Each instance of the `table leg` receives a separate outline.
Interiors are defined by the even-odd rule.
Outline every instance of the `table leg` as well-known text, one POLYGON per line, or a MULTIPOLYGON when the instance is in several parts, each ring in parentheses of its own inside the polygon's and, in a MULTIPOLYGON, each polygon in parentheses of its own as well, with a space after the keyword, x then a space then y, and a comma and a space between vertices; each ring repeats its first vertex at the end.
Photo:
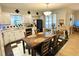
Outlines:
POLYGON ((26 43, 26 49, 28 49, 28 53, 30 54, 30 48, 26 43))
POLYGON ((25 55, 25 48, 24 41, 22 41, 23 43, 23 51, 25 55))
POLYGON ((28 52, 30 55, 30 48, 28 48, 28 52))
POLYGON ((32 56, 36 56, 36 51, 33 47, 32 52, 32 56))

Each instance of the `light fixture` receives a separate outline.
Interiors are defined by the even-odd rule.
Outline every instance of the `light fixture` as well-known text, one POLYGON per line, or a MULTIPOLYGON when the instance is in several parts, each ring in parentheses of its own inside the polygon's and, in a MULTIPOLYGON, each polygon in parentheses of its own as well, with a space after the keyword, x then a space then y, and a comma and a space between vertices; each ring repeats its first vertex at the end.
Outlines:
MULTIPOLYGON (((50 11, 45 11, 44 14, 46 16, 50 15, 52 12, 50 11)), ((46 4, 47 6, 47 10, 48 8, 48 3, 46 4)))
POLYGON ((28 14, 31 14, 30 10, 29 12, 28 10, 28 14))
POLYGON ((38 11, 37 13, 36 11, 36 15, 39 15, 38 11))
POLYGON ((43 13, 45 14, 43 15, 47 16, 51 14, 53 12, 49 11, 47 11, 43 13))
POLYGON ((21 12, 17 9, 14 11, 17 13, 21 12))

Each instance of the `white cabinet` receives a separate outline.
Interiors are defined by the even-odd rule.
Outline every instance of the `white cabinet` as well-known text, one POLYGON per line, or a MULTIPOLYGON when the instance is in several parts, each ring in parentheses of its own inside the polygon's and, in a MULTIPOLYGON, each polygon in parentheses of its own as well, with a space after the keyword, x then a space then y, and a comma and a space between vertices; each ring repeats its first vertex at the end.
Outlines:
POLYGON ((19 36, 20 40, 21 39, 25 37, 24 32, 25 32, 24 29, 20 29, 19 32, 20 35, 19 36))
POLYGON ((19 40, 25 37, 24 34, 24 29, 18 29, 14 31, 15 35, 15 39, 18 40, 19 40))
POLYGON ((2 33, 0 31, 0 56, 1 56, 5 55, 4 44, 2 36, 2 33))
POLYGON ((3 35, 4 45, 7 45, 10 41, 10 31, 9 30, 5 30, 4 32, 3 30, 3 35))
POLYGON ((24 34, 24 29, 17 29, 15 30, 7 30, 3 31, 3 35, 4 45, 6 45, 11 42, 13 42, 17 40, 19 40, 25 37, 24 34))
POLYGON ((13 30, 12 29, 9 33, 9 38, 11 43, 12 42, 16 41, 15 36, 15 34, 13 30))
POLYGON ((25 29, 18 29, 14 30, 5 30, 1 32, 0 33, 0 56, 2 55, 6 55, 5 54, 4 46, 10 43, 21 39, 25 37, 24 35, 25 29), (3 32, 3 37, 2 35, 3 32))
MULTIPOLYGON (((1 53, 1 40, 3 40, 1 39, 1 35, 0 35, 0 57, 2 53, 1 53)), ((1 33, 0 33, 1 34, 1 33)))

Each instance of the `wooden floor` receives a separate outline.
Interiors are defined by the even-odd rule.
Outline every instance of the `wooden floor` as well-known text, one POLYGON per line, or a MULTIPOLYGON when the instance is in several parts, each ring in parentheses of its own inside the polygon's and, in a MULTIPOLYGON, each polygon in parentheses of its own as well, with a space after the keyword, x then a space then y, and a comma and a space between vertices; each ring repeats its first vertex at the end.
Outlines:
POLYGON ((68 41, 64 46, 56 55, 57 56, 79 56, 79 32, 77 32, 73 33, 73 34, 69 36, 69 40, 68 41))

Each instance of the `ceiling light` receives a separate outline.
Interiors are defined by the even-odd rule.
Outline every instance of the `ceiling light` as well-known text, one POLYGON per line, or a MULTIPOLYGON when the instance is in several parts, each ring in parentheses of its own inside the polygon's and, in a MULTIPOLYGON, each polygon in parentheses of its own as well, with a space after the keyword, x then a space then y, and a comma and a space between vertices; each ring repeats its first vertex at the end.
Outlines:
POLYGON ((36 11, 36 15, 39 15, 38 11, 37 13, 36 11))
POLYGON ((17 13, 21 12, 17 9, 14 11, 17 13))
POLYGON ((29 12, 28 10, 28 14, 31 14, 30 10, 29 12))
POLYGON ((47 11, 43 13, 45 14, 43 15, 47 16, 51 14, 53 12, 49 11, 47 11))
MULTIPOLYGON (((50 11, 45 11, 44 14, 46 16, 50 15, 52 12, 50 11)), ((48 8, 48 3, 46 4, 47 6, 47 10, 48 8)))

